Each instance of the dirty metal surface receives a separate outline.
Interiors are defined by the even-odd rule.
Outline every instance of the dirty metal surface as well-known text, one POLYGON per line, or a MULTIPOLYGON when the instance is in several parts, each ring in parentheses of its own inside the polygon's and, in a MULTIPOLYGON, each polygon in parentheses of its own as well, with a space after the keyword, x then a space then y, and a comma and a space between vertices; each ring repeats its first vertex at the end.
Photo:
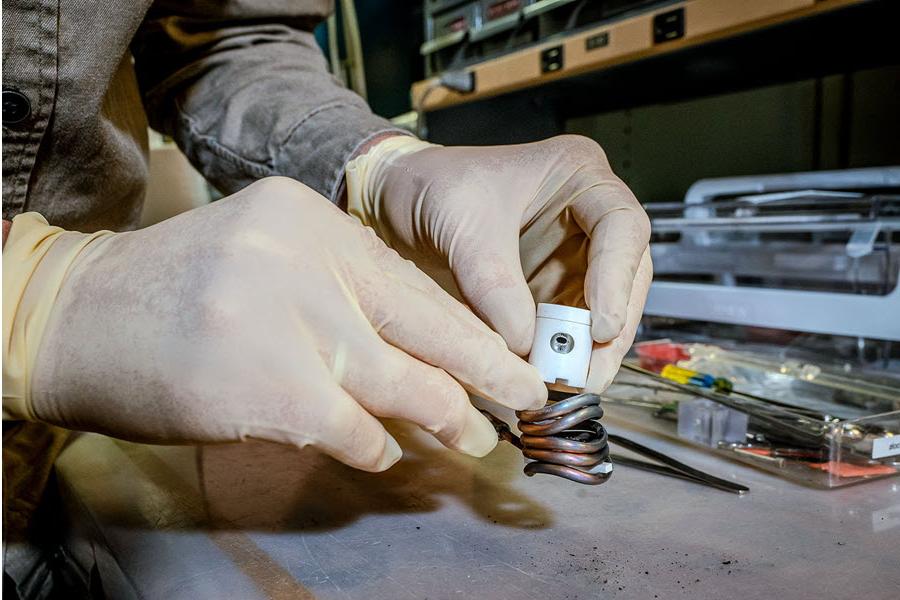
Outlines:
POLYGON ((57 465, 68 518, 68 551, 87 573, 96 566, 106 594, 113 598, 301 598, 381 600, 439 598, 539 599, 614 598, 887 598, 900 589, 900 477, 829 491, 806 488, 668 440, 661 440, 612 420, 611 430, 664 451, 696 467, 749 485, 751 492, 741 497, 686 482, 619 466, 608 483, 591 488, 549 476, 524 477, 520 452, 505 443, 481 461, 448 452, 426 435, 403 425, 390 425, 406 454, 399 464, 381 476, 354 471, 312 451, 259 443, 199 448, 142 446, 83 434, 64 453, 57 465))

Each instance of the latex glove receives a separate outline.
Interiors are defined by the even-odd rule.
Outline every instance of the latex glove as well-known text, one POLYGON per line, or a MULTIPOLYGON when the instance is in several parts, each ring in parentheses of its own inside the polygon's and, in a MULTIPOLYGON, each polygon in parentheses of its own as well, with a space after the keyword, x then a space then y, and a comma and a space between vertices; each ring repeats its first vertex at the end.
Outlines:
POLYGON ((566 135, 531 144, 485 147, 441 147, 407 137, 390 137, 346 166, 348 212, 374 228, 387 243, 439 280, 441 269, 449 268, 461 297, 508 342, 509 348, 522 356, 529 351, 534 333, 535 302, 550 302, 591 308, 594 347, 586 390, 600 392, 609 385, 634 338, 653 273, 648 245, 650 230, 648 218, 633 194, 612 172, 601 147, 588 138, 566 135))
POLYGON ((49 227, 33 213, 17 216, 4 252, 4 417, 27 418, 74 429, 96 431, 131 440, 156 443, 203 443, 236 441, 251 437, 300 446, 312 444, 351 466, 373 471, 384 470, 400 458, 401 449, 375 417, 392 417, 414 421, 448 446, 475 456, 487 454, 498 441, 493 427, 470 403, 466 389, 510 407, 541 406, 547 397, 537 371, 507 349, 502 339, 410 263, 385 246, 376 235, 310 189, 289 179, 271 178, 252 185, 236 195, 137 232, 86 236, 49 227), (16 294, 16 282, 28 281, 16 294))

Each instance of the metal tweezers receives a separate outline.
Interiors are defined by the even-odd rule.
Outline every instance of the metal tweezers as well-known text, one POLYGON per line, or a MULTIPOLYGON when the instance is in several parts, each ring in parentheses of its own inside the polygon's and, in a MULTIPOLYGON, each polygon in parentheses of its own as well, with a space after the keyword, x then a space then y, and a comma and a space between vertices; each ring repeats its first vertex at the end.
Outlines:
POLYGON ((742 494, 749 491, 748 487, 734 482, 719 478, 689 466, 671 457, 636 442, 615 434, 608 433, 609 442, 618 445, 659 462, 659 464, 638 460, 615 454, 610 454, 610 459, 616 464, 627 466, 659 474, 682 479, 736 494, 742 494))

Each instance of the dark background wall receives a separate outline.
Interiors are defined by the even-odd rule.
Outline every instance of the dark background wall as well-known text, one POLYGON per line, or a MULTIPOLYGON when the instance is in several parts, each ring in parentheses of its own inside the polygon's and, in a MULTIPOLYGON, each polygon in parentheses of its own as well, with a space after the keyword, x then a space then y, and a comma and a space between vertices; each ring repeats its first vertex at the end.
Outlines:
MULTIPOLYGON (((409 92, 412 83, 424 78, 424 63, 419 53, 419 48, 424 38, 422 0, 356 0, 356 7, 364 56, 364 62, 369 104, 377 114, 390 118, 409 111, 411 107, 409 92)), ((325 53, 328 54, 326 27, 323 22, 316 31, 317 38, 325 53)), ((343 40, 339 37, 339 46, 343 54, 343 40)))
POLYGON ((658 104, 572 119, 565 124, 567 131, 592 137, 603 145, 615 170, 645 203, 680 200, 689 186, 700 178, 900 164, 900 67, 886 67, 668 104, 658 104))

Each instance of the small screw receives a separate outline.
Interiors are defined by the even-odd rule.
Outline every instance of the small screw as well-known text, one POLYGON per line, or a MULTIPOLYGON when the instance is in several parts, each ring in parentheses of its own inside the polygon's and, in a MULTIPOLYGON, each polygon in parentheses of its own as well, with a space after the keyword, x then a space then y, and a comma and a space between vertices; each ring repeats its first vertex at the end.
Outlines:
POLYGON ((574 347, 574 340, 571 335, 561 332, 551 335, 550 346, 555 353, 566 354, 572 351, 574 347))

